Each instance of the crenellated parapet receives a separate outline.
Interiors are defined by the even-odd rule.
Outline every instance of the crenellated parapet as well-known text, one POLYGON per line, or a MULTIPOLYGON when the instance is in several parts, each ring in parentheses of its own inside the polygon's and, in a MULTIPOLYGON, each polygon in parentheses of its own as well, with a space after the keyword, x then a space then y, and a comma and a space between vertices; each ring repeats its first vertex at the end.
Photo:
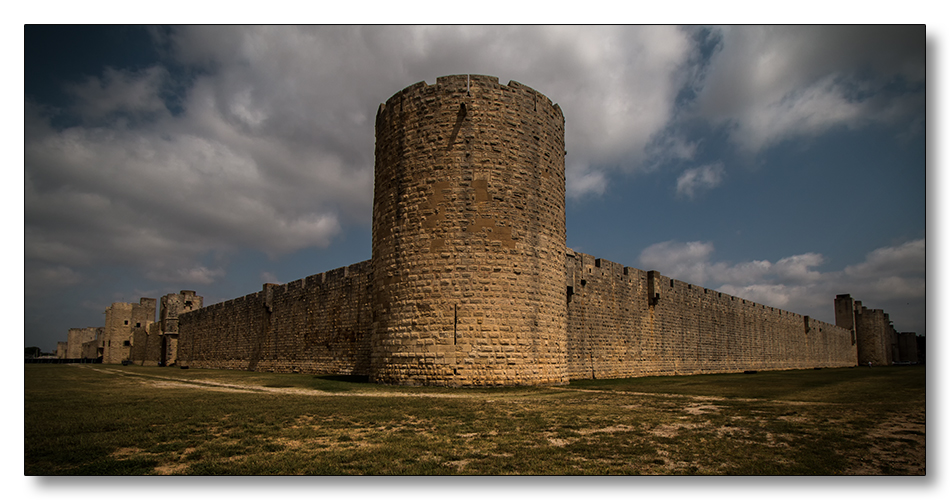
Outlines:
POLYGON ((855 342, 849 330, 805 316, 665 276, 657 271, 647 271, 625 266, 568 249, 567 260, 569 362, 571 378, 613 378, 652 375, 670 375, 845 366, 854 366, 857 360, 855 342))
POLYGON ((912 334, 898 334, 884 311, 868 309, 844 294, 834 298, 834 324, 665 276, 658 270, 640 270, 566 248, 564 116, 559 106, 537 91, 513 81, 504 86, 494 76, 456 75, 408 86, 379 106, 376 118, 376 154, 371 259, 282 284, 266 283, 255 293, 205 306, 203 298, 188 290, 162 297, 160 317, 154 325, 155 298, 137 304, 115 304, 107 311, 106 326, 82 347, 96 347, 109 363, 132 357, 143 362, 191 367, 364 376, 382 384, 462 386, 555 385, 578 379, 795 369, 914 362, 909 350, 922 342, 912 334), (142 315, 151 307, 151 321, 142 315))
POLYGON ((366 375, 368 368, 372 314, 370 296, 372 269, 370 260, 282 284, 264 284, 261 291, 205 307, 179 315, 180 337, 178 347, 178 362, 181 366, 265 371, 352 374, 366 375))

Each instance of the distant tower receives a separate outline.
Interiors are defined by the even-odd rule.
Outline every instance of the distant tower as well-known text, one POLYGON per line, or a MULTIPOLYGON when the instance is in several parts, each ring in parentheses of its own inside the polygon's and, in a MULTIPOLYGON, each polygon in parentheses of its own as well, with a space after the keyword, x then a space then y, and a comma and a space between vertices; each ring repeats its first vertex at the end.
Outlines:
POLYGON ((98 328, 94 327, 88 327, 84 328, 71 328, 68 330, 67 343, 67 347, 65 355, 66 359, 76 359, 83 358, 83 344, 92 341, 96 341, 98 328))
POLYGON ((855 302, 849 294, 837 294, 834 302, 835 314, 835 325, 850 330, 851 334, 851 342, 853 346, 857 341, 856 335, 855 314, 855 302))
POLYGON ((179 333, 178 322, 178 315, 202 308, 203 302, 203 296, 197 296, 195 291, 189 290, 183 290, 178 294, 167 294, 161 298, 161 302, 159 322, 159 329, 161 334, 159 360, 164 365, 169 365, 177 362, 179 333))
POLYGON ((113 303, 105 312, 105 320, 104 335, 102 341, 103 345, 102 364, 117 364, 131 359, 133 338, 137 329, 147 331, 150 325, 155 321, 156 299, 143 297, 138 304, 130 303, 113 303))
POLYGON ((857 338, 858 364, 867 365, 870 361, 873 365, 880 366, 889 365, 891 361, 891 349, 890 334, 893 330, 890 324, 888 316, 882 309, 869 309, 863 306, 860 301, 855 301, 855 327, 857 338))
POLYGON ((568 380, 566 356, 565 217, 564 119, 560 108, 539 92, 513 81, 502 86, 494 76, 457 75, 438 78, 434 86, 421 82, 400 91, 379 107, 376 119, 376 156, 373 225, 373 253, 375 300, 371 374, 374 381, 399 384, 464 386, 566 384, 568 380))

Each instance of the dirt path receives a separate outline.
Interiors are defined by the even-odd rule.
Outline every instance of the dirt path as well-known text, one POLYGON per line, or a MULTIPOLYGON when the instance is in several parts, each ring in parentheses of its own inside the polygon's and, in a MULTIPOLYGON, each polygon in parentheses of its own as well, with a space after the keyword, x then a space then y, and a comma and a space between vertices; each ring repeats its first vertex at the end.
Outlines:
POLYGON ((239 384, 225 383, 202 379, 194 379, 132 373, 118 369, 100 368, 92 368, 80 365, 73 365, 98 372, 141 379, 141 382, 159 388, 192 388, 213 391, 253 393, 273 393, 309 396, 342 396, 381 397, 466 398, 472 395, 459 394, 429 393, 379 392, 360 392, 356 393, 344 392, 333 392, 311 389, 287 387, 271 387, 249 384, 239 384))

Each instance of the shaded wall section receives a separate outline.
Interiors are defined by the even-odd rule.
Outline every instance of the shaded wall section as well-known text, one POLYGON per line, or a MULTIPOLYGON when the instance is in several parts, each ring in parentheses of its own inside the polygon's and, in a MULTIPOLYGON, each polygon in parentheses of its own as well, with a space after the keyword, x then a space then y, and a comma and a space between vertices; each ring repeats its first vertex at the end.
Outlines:
POLYGON ((571 379, 614 378, 653 375, 676 375, 706 373, 853 366, 857 363, 857 346, 851 330, 663 276, 659 273, 627 267, 582 253, 569 251, 566 260, 569 371, 571 379))
POLYGON ((185 367, 231 369, 263 371, 369 375, 372 311, 370 300, 372 269, 370 260, 280 285, 267 284, 262 291, 179 315, 178 363, 185 367))
POLYGON ((67 343, 65 355, 66 359, 78 359, 83 357, 83 343, 97 340, 97 335, 101 335, 101 328, 93 327, 88 327, 84 328, 70 328, 68 331, 67 343))
POLYGON ((917 337, 915 332, 900 332, 898 336, 899 351, 900 357, 897 361, 904 363, 919 363, 917 348, 917 337))
POLYGON ((889 315, 880 309, 869 309, 862 305, 860 301, 854 301, 855 327, 858 338, 858 360, 860 365, 877 365, 881 366, 888 365, 900 357, 898 352, 897 333, 894 329, 889 319, 889 315))

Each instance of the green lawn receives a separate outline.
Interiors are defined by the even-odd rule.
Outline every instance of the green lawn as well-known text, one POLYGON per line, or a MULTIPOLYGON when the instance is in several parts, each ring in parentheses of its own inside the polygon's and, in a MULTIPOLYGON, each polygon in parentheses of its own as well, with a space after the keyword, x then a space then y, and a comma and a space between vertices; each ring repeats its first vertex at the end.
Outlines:
POLYGON ((107 365, 25 365, 25 471, 26 475, 221 474, 816 474, 921 474, 925 472, 925 368, 921 366, 834 369, 587 381, 556 388, 459 389, 378 386, 353 377, 342 377, 107 365))

